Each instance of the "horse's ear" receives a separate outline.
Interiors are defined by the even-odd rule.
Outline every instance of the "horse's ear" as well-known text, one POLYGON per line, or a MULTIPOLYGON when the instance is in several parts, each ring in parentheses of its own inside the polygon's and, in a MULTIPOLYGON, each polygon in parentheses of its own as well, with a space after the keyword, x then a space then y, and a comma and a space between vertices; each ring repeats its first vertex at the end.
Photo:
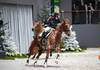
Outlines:
POLYGON ((42 21, 37 21, 41 24, 42 24, 42 21))
POLYGON ((62 25, 65 25, 66 23, 65 19, 62 20, 62 25))
POLYGON ((35 20, 33 23, 33 27, 34 29, 37 25, 37 22, 35 20))
POLYGON ((67 17, 65 20, 66 23, 71 24, 71 22, 67 17))

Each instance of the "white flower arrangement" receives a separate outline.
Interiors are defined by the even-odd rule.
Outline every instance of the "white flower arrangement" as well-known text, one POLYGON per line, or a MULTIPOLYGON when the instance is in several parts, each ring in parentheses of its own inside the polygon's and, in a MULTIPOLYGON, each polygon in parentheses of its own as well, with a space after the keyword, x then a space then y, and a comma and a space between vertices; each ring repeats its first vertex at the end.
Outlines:
POLYGON ((16 53, 17 52, 17 48, 16 44, 13 40, 13 37, 9 36, 11 37, 7 37, 6 35, 5 40, 5 44, 9 45, 6 47, 5 46, 5 50, 10 50, 8 51, 16 53))

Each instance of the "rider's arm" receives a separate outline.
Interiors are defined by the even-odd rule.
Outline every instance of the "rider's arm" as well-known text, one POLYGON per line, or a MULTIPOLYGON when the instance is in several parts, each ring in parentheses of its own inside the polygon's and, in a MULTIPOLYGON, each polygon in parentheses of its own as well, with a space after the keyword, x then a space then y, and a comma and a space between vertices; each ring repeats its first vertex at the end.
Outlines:
POLYGON ((47 19, 48 22, 51 18, 52 20, 52 16, 51 16, 47 19))

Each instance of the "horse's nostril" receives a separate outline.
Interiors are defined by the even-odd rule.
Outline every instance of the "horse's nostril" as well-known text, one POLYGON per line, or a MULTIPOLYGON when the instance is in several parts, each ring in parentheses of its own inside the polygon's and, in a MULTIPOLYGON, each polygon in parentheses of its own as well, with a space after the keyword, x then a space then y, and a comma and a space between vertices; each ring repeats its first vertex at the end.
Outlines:
POLYGON ((70 36, 70 32, 68 32, 68 36, 70 36))
POLYGON ((70 34, 67 35, 70 36, 70 34))

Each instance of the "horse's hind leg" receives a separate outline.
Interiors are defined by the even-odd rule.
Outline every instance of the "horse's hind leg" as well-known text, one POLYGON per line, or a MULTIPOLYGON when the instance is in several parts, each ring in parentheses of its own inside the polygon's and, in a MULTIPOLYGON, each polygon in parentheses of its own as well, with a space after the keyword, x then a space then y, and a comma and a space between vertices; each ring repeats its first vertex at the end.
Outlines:
POLYGON ((36 52, 32 58, 33 60, 35 58, 36 54, 36 52))
POLYGON ((26 62, 29 63, 29 59, 31 55, 32 54, 28 54, 28 58, 26 62))
POLYGON ((41 55, 43 50, 39 50, 39 52, 37 56, 36 57, 36 61, 34 62, 34 66, 37 62, 37 61, 41 55))

